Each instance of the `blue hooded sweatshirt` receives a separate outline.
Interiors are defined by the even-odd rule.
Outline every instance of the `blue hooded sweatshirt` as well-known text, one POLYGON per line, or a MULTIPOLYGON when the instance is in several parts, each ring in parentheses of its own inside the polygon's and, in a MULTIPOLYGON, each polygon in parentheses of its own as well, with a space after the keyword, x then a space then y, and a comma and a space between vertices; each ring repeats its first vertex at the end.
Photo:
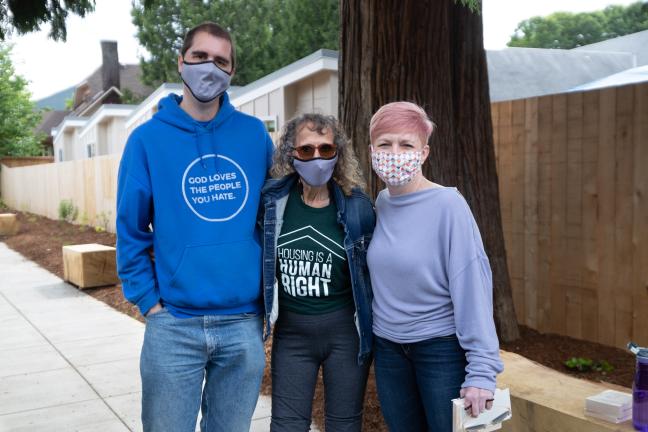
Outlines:
POLYGON ((256 218, 260 200, 260 192, 271 163, 273 144, 261 120, 235 110, 224 92, 218 114, 209 122, 196 121, 178 106, 183 98, 173 94, 159 101, 159 110, 151 120, 135 129, 128 139, 119 168, 117 198, 117 265, 125 297, 137 306, 144 315, 158 301, 177 317, 256 312, 261 310, 261 276, 262 260, 259 234, 256 227, 256 218), (153 248, 156 260, 151 260, 149 252, 153 248))

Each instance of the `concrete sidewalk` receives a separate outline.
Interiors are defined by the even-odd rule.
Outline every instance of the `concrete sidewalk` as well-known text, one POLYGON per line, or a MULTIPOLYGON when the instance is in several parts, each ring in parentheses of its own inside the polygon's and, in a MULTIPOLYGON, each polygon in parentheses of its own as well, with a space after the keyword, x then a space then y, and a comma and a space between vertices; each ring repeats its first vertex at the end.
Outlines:
MULTIPOLYGON (((0 241, 0 431, 140 431, 140 393, 139 356, 144 330, 144 325, 85 294, 10 249, 0 241)), ((261 395, 253 420, 251 432, 269 431, 270 415, 270 399, 261 395)))

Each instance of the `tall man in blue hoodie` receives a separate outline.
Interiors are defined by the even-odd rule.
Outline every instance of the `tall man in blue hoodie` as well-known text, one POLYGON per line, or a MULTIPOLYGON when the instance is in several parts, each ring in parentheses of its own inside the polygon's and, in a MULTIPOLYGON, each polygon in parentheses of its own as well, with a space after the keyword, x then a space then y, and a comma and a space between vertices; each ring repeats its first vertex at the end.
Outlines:
POLYGON ((235 110, 225 92, 235 69, 235 55, 230 33, 214 23, 204 23, 187 32, 177 66, 184 83, 183 96, 171 95, 161 100, 156 115, 132 133, 125 148, 119 171, 117 199, 117 260, 125 297, 138 306, 147 322, 140 364, 142 383, 142 420, 145 431, 194 431, 199 408, 202 412, 201 430, 208 431, 247 432, 258 397, 264 364, 264 353, 262 340, 261 257, 260 239, 255 224, 261 189, 270 164, 273 145, 261 121, 235 110), (151 249, 156 259, 151 261, 151 249))

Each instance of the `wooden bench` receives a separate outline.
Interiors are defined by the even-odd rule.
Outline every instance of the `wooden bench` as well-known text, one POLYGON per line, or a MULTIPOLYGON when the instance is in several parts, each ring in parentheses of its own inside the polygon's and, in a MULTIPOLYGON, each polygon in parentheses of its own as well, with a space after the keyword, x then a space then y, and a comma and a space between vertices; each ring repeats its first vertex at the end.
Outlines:
POLYGON ((119 281, 116 270, 116 251, 114 247, 97 244, 84 244, 78 245, 63 246, 64 279, 68 281, 82 289, 86 288, 118 284, 119 281))
POLYGON ((4 235, 8 236, 17 234, 19 228, 19 224, 17 220, 16 214, 8 213, 2 213, 0 216, 0 235, 4 235))
POLYGON ((591 432, 634 431, 631 421, 615 424, 584 416, 585 398, 610 388, 631 394, 631 389, 609 384, 601 384, 579 379, 546 367, 513 353, 500 351, 505 365, 505 370, 498 378, 498 388, 510 388, 513 414, 513 418, 503 424, 502 431, 519 432, 591 432))

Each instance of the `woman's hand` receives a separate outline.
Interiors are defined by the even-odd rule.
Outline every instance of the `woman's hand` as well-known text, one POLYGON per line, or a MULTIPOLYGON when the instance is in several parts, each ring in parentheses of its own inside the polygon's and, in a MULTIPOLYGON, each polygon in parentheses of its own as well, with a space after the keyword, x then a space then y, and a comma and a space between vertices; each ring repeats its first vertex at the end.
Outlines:
POLYGON ((476 417, 486 409, 488 410, 492 408, 493 400, 493 394, 491 391, 474 387, 461 388, 460 395, 464 400, 464 405, 467 411, 472 417, 476 417))

